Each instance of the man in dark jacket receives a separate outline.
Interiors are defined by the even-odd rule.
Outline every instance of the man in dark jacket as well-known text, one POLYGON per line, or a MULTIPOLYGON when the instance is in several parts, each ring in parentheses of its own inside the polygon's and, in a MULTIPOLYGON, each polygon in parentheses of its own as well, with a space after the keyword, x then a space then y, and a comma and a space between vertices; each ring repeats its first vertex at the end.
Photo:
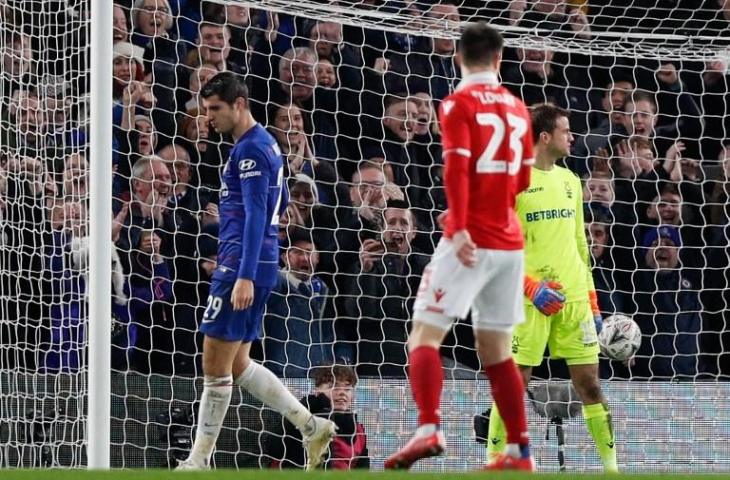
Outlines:
POLYGON ((636 363, 631 369, 632 376, 654 379, 692 378, 703 371, 699 348, 702 329, 701 306, 699 299, 698 284, 687 269, 679 269, 679 252, 682 242, 677 228, 668 226, 654 227, 645 234, 642 244, 645 250, 644 262, 646 267, 635 273, 634 277, 636 313, 634 317, 643 334, 642 345, 636 356, 636 363))
POLYGON ((420 163, 413 142, 415 134, 415 124, 418 113, 418 106, 413 99, 407 97, 405 92, 394 95, 387 96, 384 101, 384 111, 382 116, 381 131, 374 130, 368 134, 368 138, 364 143, 364 158, 383 157, 392 170, 394 183, 403 188, 423 183, 418 177, 419 169, 415 167, 420 163))
POLYGON ((579 136, 572 148, 571 161, 572 165, 571 169, 581 176, 589 172, 592 168, 590 157, 596 153, 600 148, 605 148, 609 146, 609 141, 612 136, 626 136, 622 123, 624 111, 624 102, 634 89, 633 81, 620 78, 611 80, 604 90, 600 103, 600 108, 593 106, 588 114, 588 131, 583 135, 579 136))
POLYGON ((349 294, 344 301, 348 319, 357 322, 358 340, 357 344, 359 372, 364 375, 405 377, 405 368, 407 363, 406 346, 413 303, 423 271, 429 260, 428 256, 414 250, 412 244, 417 232, 414 214, 403 201, 391 201, 384 211, 385 229, 379 238, 365 240, 360 250, 359 262, 350 270, 354 277, 349 294))
POLYGON ((334 339, 332 321, 323 318, 328 291, 323 281, 314 273, 318 265, 319 255, 308 231, 297 229, 289 232, 289 246, 282 255, 284 267, 279 273, 278 279, 268 303, 263 327, 264 365, 278 375, 286 377, 306 377, 311 367, 330 361, 332 356, 334 339))

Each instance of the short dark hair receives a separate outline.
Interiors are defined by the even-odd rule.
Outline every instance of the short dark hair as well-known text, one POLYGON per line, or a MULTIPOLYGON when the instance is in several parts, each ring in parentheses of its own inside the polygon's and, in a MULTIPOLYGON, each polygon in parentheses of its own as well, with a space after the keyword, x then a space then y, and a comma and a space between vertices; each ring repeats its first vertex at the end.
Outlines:
POLYGON ((315 387, 318 387, 325 384, 334 384, 338 381, 343 381, 348 382, 353 386, 357 384, 358 378, 354 369, 350 365, 336 364, 325 364, 312 370, 312 376, 315 387))
POLYGON ((287 233, 289 247, 296 245, 297 243, 304 242, 314 244, 311 233, 305 229, 301 227, 294 227, 289 229, 287 233))
POLYGON ((212 16, 205 19, 199 24, 198 31, 198 37, 202 29, 206 27, 221 28, 228 31, 230 35, 231 31, 229 26, 226 22, 224 16, 212 16))
POLYGON ((459 44, 459 49, 462 63, 467 66, 482 65, 486 66, 493 63, 497 57, 502 51, 504 42, 501 33, 494 28, 482 21, 469 23, 463 30, 459 44))
POLYGON ((383 102, 383 112, 384 112, 393 105, 398 103, 412 101, 414 100, 408 98, 408 93, 400 92, 395 94, 390 94, 386 96, 383 102))
POLYGON ((596 205, 591 205, 585 204, 584 213, 584 222, 587 224, 597 224, 603 226, 608 230, 613 222, 613 219, 610 210, 602 208, 596 205))
POLYGON ((644 90, 635 90, 626 100, 624 104, 624 111, 626 111, 626 106, 630 103, 635 104, 640 101, 646 101, 652 105, 656 114, 658 109, 656 100, 654 95, 648 91, 644 90))
POLYGON ((400 209, 409 210, 410 206, 408 202, 404 200, 399 200, 395 199, 393 200, 389 200, 386 205, 386 209, 400 209))
POLYGON ((537 142, 542 132, 552 134, 556 127, 557 119, 561 117, 569 118, 569 112, 566 110, 551 103, 540 103, 531 107, 531 117, 533 133, 533 140, 537 142))
POLYGON ((392 209, 401 209, 406 211, 411 220, 412 226, 413 231, 417 231, 420 229, 418 220, 408 201, 404 200, 393 199, 387 201, 385 209, 383 211, 383 218, 385 218, 385 211, 392 209))
MULTIPOLYGON (((353 172, 351 176, 351 182, 355 175, 361 175, 361 172, 365 171, 370 169, 377 170, 384 173, 383 164, 378 163, 374 161, 368 160, 370 159, 366 159, 358 162, 358 166, 353 172)), ((369 158, 373 158, 372 156, 369 158)))
POLYGON ((272 101, 267 105, 266 110, 266 122, 267 126, 273 126, 273 124, 279 111, 282 109, 287 109, 295 105, 298 109, 298 106, 292 103, 286 102, 286 101, 282 104, 272 101))
POLYGON ((218 96, 220 100, 230 105, 234 104, 237 98, 243 98, 248 104, 248 90, 245 84, 239 76, 231 72, 220 72, 210 79, 201 90, 200 94, 202 98, 207 99, 213 96, 218 96))
POLYGON ((681 197, 681 192, 678 187, 677 184, 670 181, 665 181, 660 183, 658 191, 659 191, 659 198, 666 194, 675 195, 681 197))

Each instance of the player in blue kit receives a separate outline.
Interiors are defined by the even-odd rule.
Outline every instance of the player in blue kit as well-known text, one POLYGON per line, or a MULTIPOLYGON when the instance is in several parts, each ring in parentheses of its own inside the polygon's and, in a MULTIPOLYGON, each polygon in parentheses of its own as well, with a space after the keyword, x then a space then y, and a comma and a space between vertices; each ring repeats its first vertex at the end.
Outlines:
POLYGON ((268 296, 276 281, 278 270, 278 232, 279 216, 287 204, 286 188, 283 181, 283 159, 275 140, 252 116, 249 110, 247 88, 233 73, 224 72, 218 74, 207 83, 201 92, 211 126, 219 133, 232 135, 236 141, 224 169, 220 197, 220 222, 218 256, 207 305, 200 329, 204 335, 203 354, 204 386, 199 411, 195 441, 189 457, 177 467, 181 470, 207 469, 231 398, 233 384, 242 387, 266 405, 280 413, 301 431, 307 457, 307 470, 315 469, 320 463, 335 432, 335 424, 329 420, 313 416, 291 393, 273 373, 249 358, 251 342, 258 337, 268 296))

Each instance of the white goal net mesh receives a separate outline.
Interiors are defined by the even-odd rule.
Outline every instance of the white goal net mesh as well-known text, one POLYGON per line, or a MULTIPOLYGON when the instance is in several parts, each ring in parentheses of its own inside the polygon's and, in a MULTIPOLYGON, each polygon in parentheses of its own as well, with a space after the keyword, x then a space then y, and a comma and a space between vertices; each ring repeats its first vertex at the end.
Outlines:
MULTIPOLYGON (((218 71, 233 71, 247 81, 253 116, 274 135, 284 154, 291 202, 281 220, 281 271, 253 355, 304 396, 315 389, 307 378, 319 365, 346 364, 360 375, 352 407, 368 439, 368 449, 352 440, 359 465, 376 469, 416 425, 406 377, 406 343, 413 301, 422 272, 440 236, 436 218, 446 208, 436 107, 461 79, 454 52, 461 24, 484 19, 502 30, 506 44, 501 71, 502 82, 529 105, 548 101, 568 109, 575 143, 564 164, 583 179, 586 223, 600 305, 605 318, 616 313, 632 316, 642 329, 642 346, 631 366, 601 359, 601 376, 616 419, 620 467, 630 471, 730 471, 727 422, 728 334, 730 122, 730 3, 713 0, 644 1, 322 0, 115 0, 113 84, 113 197, 112 466, 147 468, 171 465, 187 454, 200 386, 201 339, 196 330, 205 309, 217 245, 220 174, 233 142, 210 128, 198 92, 218 71)), ((89 87, 89 0, 0 0, 0 467, 85 466, 87 339, 88 171, 88 103, 89 87)), ((468 318, 458 321, 442 348, 448 379, 441 410, 448 412, 449 456, 421 468, 456 471, 486 462, 484 447, 474 442, 470 419, 490 403, 468 318)), ((244 394, 235 398, 214 458, 217 466, 270 467, 292 452, 289 433, 272 413, 244 394)), ((599 459, 580 419, 566 420, 568 469, 577 472, 599 470, 599 459)), ((531 423, 540 470, 557 470, 555 444, 543 439, 546 420, 533 415, 531 423)), ((564 364, 547 359, 535 372, 536 388, 567 376, 564 364)))

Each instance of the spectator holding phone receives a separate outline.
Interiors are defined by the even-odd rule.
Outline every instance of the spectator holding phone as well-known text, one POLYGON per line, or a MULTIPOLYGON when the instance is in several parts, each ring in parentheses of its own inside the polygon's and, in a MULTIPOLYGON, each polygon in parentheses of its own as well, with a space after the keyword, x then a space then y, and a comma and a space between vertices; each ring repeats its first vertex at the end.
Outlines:
POLYGON ((358 369, 363 375, 404 376, 407 362, 406 345, 413 303, 421 276, 428 261, 428 256, 415 250, 411 245, 417 233, 415 217, 405 201, 390 201, 383 212, 384 228, 382 234, 363 241, 359 254, 359 262, 352 267, 350 271, 354 278, 345 301, 347 318, 358 323, 358 369))

